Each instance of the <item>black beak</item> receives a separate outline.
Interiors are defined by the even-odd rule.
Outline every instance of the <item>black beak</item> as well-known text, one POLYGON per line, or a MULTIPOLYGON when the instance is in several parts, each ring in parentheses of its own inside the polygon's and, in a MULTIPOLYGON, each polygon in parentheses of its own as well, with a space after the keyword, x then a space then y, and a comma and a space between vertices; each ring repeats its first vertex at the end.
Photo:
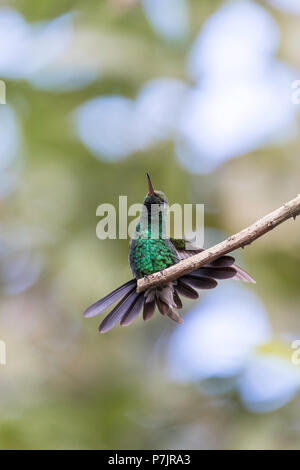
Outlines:
POLYGON ((152 183, 150 177, 150 176, 147 172, 148 186, 148 193, 149 195, 153 195, 154 196, 155 194, 152 183))

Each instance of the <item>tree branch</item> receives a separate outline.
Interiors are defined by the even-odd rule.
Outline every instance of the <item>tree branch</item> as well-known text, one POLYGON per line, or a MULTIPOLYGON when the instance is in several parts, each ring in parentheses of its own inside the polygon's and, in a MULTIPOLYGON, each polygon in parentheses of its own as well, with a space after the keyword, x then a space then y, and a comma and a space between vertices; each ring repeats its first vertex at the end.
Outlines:
POLYGON ((157 272, 147 277, 138 280, 137 291, 140 292, 152 287, 164 284, 167 282, 174 280, 183 275, 193 271, 203 265, 216 259, 221 256, 251 243, 285 221, 293 217, 295 219, 297 215, 300 215, 300 193, 297 197, 284 204, 279 208, 263 217, 248 227, 237 233, 231 236, 222 242, 200 253, 183 260, 161 272, 157 272))

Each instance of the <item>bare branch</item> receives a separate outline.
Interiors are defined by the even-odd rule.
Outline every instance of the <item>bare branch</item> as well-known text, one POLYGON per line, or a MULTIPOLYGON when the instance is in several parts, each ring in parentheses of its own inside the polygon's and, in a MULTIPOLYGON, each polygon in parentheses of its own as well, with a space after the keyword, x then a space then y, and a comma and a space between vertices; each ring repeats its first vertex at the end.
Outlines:
POLYGON ((152 287, 164 284, 192 271, 207 263, 212 261, 225 254, 249 244, 285 221, 293 217, 295 219, 297 215, 300 215, 300 193, 297 197, 284 204, 279 208, 263 217, 248 227, 237 233, 231 236, 222 242, 198 254, 185 259, 161 272, 155 273, 147 277, 138 280, 137 291, 140 292, 152 287))

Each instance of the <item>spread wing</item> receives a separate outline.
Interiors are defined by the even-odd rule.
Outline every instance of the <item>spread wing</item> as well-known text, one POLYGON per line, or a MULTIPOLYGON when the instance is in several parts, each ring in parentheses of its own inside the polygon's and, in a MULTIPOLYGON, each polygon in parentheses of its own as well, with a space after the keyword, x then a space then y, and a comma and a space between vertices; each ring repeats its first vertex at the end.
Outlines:
MULTIPOLYGON (((190 275, 196 274, 199 276, 209 277, 217 279, 227 279, 231 278, 236 280, 240 280, 245 282, 256 283, 256 281, 245 271, 241 268, 235 264, 235 258, 229 255, 224 255, 211 262, 204 265, 191 273, 190 275)), ((175 239, 171 238, 170 240, 174 247, 180 260, 186 259, 199 253, 203 251, 203 249, 187 249, 187 244, 185 240, 181 239, 175 239)))

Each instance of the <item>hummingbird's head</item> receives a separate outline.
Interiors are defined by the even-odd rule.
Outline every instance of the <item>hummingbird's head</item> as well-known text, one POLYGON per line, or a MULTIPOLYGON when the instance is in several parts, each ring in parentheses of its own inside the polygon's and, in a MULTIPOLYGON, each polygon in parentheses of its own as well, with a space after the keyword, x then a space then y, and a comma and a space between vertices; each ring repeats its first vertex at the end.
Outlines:
POLYGON ((147 207, 151 207, 151 205, 157 205, 165 207, 168 205, 167 197, 166 196, 163 192, 158 190, 154 190, 152 184, 149 174, 147 172, 148 186, 148 193, 145 198, 143 204, 147 207))

